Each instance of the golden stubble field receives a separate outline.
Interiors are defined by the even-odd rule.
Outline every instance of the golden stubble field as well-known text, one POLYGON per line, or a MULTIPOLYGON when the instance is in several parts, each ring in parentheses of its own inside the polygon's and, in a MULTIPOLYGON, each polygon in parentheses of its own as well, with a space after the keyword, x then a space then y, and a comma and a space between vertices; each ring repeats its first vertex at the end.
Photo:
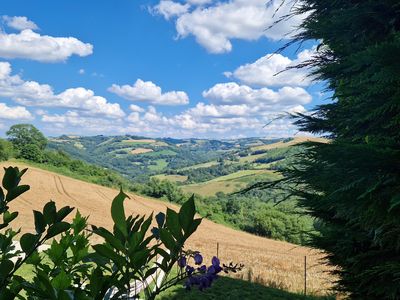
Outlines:
MULTIPOLYGON (((326 266, 323 259, 324 255, 318 251, 284 242, 267 239, 231 229, 204 219, 198 230, 190 239, 186 246, 191 249, 200 251, 208 260, 217 252, 217 243, 219 243, 219 256, 222 262, 239 262, 244 264, 245 268, 237 277, 288 290, 300 292, 304 286, 304 256, 307 256, 307 289, 309 293, 320 294, 325 294, 331 286, 334 279, 328 272, 330 268, 326 266)), ((13 223, 13 227, 21 227, 22 232, 34 232, 34 227, 32 209, 41 210, 45 203, 51 199, 56 202, 58 208, 67 205, 75 207, 84 215, 89 217, 89 223, 110 228, 111 224, 110 209, 111 201, 118 191, 112 189, 84 182, 29 166, 28 172, 24 176, 21 183, 31 185, 31 190, 16 200, 11 206, 12 211, 18 210, 21 214, 13 223)), ((131 199, 127 199, 125 207, 128 214, 144 214, 148 215, 153 212, 165 211, 168 206, 178 211, 178 206, 165 202, 130 194, 131 199)), ((2 167, 10 165, 2 162, 0 176, 4 175, 2 167)), ((23 165, 13 163, 13 166, 24 167, 23 165)))

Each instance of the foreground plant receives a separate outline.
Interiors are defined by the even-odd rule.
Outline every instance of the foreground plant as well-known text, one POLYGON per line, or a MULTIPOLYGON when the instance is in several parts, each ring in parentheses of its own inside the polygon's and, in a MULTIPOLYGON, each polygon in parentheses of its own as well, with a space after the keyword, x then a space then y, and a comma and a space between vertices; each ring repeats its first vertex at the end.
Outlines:
POLYGON ((17 250, 14 240, 20 230, 15 231, 10 227, 10 223, 17 218, 19 212, 11 212, 8 204, 31 188, 27 185, 20 185, 21 177, 26 173, 27 169, 21 171, 17 168, 10 167, 5 169, 5 172, 0 189, 0 214, 3 218, 3 222, 0 226, 1 230, 0 235, 0 299, 12 299, 16 297, 23 288, 26 282, 22 277, 16 275, 16 272, 29 260, 40 260, 38 252, 38 248, 54 237, 70 229, 70 224, 64 221, 65 217, 73 210, 71 207, 67 206, 57 210, 54 202, 48 202, 44 207, 42 212, 37 211, 33 211, 35 223, 35 233, 27 233, 21 236, 20 241, 20 246, 22 250, 17 250))
POLYGON ((153 219, 153 214, 148 217, 136 215, 126 217, 123 203, 129 197, 121 190, 111 203, 111 216, 114 223, 112 232, 102 227, 91 226, 91 231, 87 227, 87 219, 77 212, 71 224, 64 220, 74 209, 68 206, 57 210, 55 203, 51 201, 46 204, 42 211, 33 211, 35 224, 35 233, 27 233, 21 236, 20 243, 22 251, 16 250, 16 237, 20 230, 15 231, 8 226, 18 216, 18 212, 10 212, 8 204, 30 188, 26 185, 19 185, 21 178, 26 171, 10 167, 5 169, 5 173, 0 191, 0 214, 4 217, 0 227, 0 300, 8 299, 135 299, 140 294, 142 298, 153 299, 161 292, 186 280, 185 286, 189 289, 193 286, 198 286, 201 290, 210 286, 221 271, 234 272, 240 270, 241 266, 221 266, 218 258, 214 257, 209 268, 202 264, 203 259, 199 252, 184 251, 185 242, 197 229, 201 222, 202 218, 195 218, 196 211, 193 197, 184 203, 178 213, 168 208, 166 214, 160 212, 155 218, 157 226, 150 229, 153 219), (25 265, 32 265, 34 275, 32 280, 16 275, 17 271, 25 265), (93 235, 103 238, 103 243, 90 246, 90 238, 93 235), (47 250, 39 253, 38 249, 51 240, 51 244, 47 250), (179 266, 180 270, 177 276, 170 278, 174 266, 179 266), (197 267, 190 267, 187 263, 192 257, 197 267))
POLYGON ((184 285, 187 290, 191 290, 193 286, 197 286, 199 290, 202 290, 211 287, 212 283, 218 278, 218 274, 222 272, 228 273, 231 272, 235 273, 238 271, 242 270, 243 266, 242 264, 238 265, 239 264, 233 265, 234 264, 220 266, 220 261, 218 257, 214 256, 211 261, 211 265, 207 267, 203 262, 203 256, 198 252, 186 252, 185 256, 182 256, 178 264, 181 268, 185 267, 185 271, 180 274, 182 278, 187 278, 184 285), (196 266, 191 266, 189 263, 191 258, 196 266))

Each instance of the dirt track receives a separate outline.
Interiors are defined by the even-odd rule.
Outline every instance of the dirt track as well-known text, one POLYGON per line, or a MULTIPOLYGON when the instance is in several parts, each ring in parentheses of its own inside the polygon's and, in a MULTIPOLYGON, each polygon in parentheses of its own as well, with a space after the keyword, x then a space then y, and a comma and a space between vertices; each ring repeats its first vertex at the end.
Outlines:
MULTIPOLYGON (((327 268, 321 260, 322 256, 317 251, 287 243, 259 237, 225 227, 204 219, 198 230, 191 238, 187 246, 188 248, 201 251, 208 258, 216 254, 216 246, 219 242, 219 252, 221 260, 227 262, 231 261, 244 263, 247 269, 238 276, 265 284, 300 292, 304 284, 304 255, 308 260, 308 292, 325 293, 333 278, 326 274, 327 268)), ((67 205, 75 207, 85 216, 89 216, 89 223, 109 228, 112 223, 110 215, 111 200, 116 196, 117 191, 112 189, 84 182, 50 172, 31 167, 24 176, 21 183, 31 185, 31 190, 23 195, 11 205, 11 210, 20 212, 19 218, 13 222, 14 228, 20 226, 23 232, 34 232, 34 227, 32 209, 41 210, 46 202, 51 199, 56 202, 58 208, 67 205)), ((131 194, 129 199, 125 202, 126 214, 144 214, 148 215, 153 212, 165 211, 167 206, 178 210, 177 206, 161 201, 131 194)), ((2 166, 8 166, 9 163, 0 163, 1 168, 0 176, 4 175, 2 166)), ((21 168, 25 166, 13 163, 21 168)))

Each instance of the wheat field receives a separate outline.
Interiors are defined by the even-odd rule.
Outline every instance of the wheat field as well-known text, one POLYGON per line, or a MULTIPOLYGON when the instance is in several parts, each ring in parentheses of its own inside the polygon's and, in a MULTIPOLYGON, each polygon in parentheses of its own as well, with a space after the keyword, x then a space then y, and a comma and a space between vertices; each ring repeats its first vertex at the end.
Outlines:
MULTIPOLYGON (((295 292, 303 292, 304 284, 304 257, 307 256, 307 293, 322 295, 328 292, 335 278, 328 273, 331 269, 325 263, 323 254, 312 249, 256 236, 229 228, 204 219, 198 230, 189 240, 186 248, 200 251, 208 259, 217 254, 217 242, 219 246, 219 256, 222 262, 235 262, 245 264, 245 269, 235 277, 295 292)), ((110 228, 112 221, 110 215, 111 200, 118 194, 116 190, 84 182, 29 166, 28 172, 24 176, 21 183, 31 185, 31 190, 24 194, 10 205, 12 211, 20 211, 19 217, 12 223, 14 228, 21 227, 22 232, 34 232, 34 226, 32 209, 41 210, 45 203, 51 199, 56 202, 58 208, 67 205, 75 207, 84 215, 89 217, 89 223, 110 228)), ((169 203, 136 195, 130 193, 130 198, 125 203, 127 214, 148 214, 164 211, 169 207, 178 210, 177 206, 169 203)), ((8 166, 10 163, 0 163, 1 167, 8 166)), ((20 164, 13 163, 13 166, 26 167, 20 164)), ((1 168, 0 176, 4 174, 1 168)))

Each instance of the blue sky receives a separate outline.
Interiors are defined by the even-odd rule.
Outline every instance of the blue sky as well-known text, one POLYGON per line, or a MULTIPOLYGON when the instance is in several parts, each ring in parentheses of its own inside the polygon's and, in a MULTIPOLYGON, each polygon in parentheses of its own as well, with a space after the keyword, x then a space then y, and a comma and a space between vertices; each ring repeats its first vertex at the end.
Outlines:
MULTIPOLYGON (((263 129, 264 124, 286 112, 306 111, 322 101, 320 84, 313 84, 306 78, 304 70, 287 72, 275 77, 277 71, 311 57, 314 43, 307 43, 297 54, 291 47, 279 55, 267 56, 288 41, 285 34, 301 22, 300 16, 269 30, 264 30, 278 17, 271 18, 280 0, 268 7, 262 0, 236 0, 224 1, 202 0, 172 0, 150 1, 120 0, 58 0, 2 0, 0 36, 0 132, 2 136, 10 125, 23 122, 33 123, 48 135, 71 134, 87 135, 100 134, 135 134, 147 136, 198 137, 219 138, 253 136, 290 136, 297 132, 288 119, 279 119, 263 129)), ((285 6, 280 13, 285 13, 285 6)))

